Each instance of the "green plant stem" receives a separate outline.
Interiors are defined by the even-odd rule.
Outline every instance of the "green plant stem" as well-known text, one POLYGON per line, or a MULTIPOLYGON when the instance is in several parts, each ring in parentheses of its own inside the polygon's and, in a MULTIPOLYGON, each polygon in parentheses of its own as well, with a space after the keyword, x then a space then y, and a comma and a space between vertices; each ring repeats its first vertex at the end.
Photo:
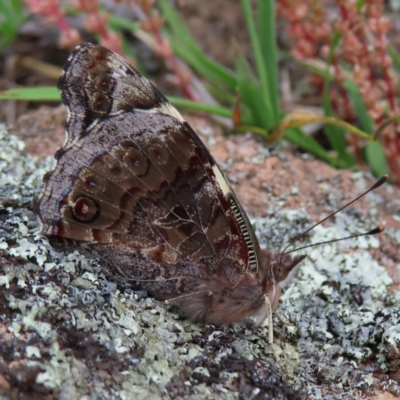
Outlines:
MULTIPOLYGON (((242 5, 246 22, 248 29, 254 53, 257 71, 259 79, 261 84, 262 96, 265 100, 266 112, 269 115, 273 116, 273 107, 271 101, 268 81, 268 77, 258 36, 256 30, 253 17, 250 0, 241 0, 242 5)), ((273 125, 278 121, 271 121, 271 125, 273 125)), ((273 1, 271 0, 264 0, 267 1, 273 1)))
POLYGON ((383 133, 387 126, 395 122, 400 120, 400 114, 395 114, 384 121, 379 127, 376 131, 373 136, 374 140, 379 140, 379 139, 383 133))
POLYGON ((251 132, 260 136, 265 140, 267 141, 268 139, 268 131, 257 126, 251 125, 247 125, 243 124, 239 126, 234 129, 238 132, 251 132))
POLYGON ((330 124, 338 126, 348 130, 351 133, 361 138, 369 141, 373 140, 373 137, 354 126, 340 119, 333 117, 328 117, 324 116, 326 117, 318 117, 314 120, 311 122, 320 122, 326 124, 330 124))
POLYGON ((259 0, 259 9, 258 28, 260 41, 262 41, 262 45, 261 49, 266 67, 266 72, 268 75, 269 90, 274 116, 274 123, 279 123, 279 91, 278 84, 279 80, 278 67, 278 61, 276 37, 276 7, 275 0, 259 0))

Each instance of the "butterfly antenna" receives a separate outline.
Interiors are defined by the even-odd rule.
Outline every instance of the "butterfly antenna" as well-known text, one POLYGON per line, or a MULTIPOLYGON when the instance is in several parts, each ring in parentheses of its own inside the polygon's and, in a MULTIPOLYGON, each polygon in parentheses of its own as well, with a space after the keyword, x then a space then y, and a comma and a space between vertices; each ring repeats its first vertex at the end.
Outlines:
POLYGON ((325 241, 312 244, 300 247, 284 253, 284 254, 288 254, 301 250, 308 248, 325 244, 337 242, 349 239, 365 236, 378 234, 384 231, 384 226, 380 226, 376 228, 365 233, 352 235, 342 238, 325 241))
MULTIPOLYGON (((316 227, 332 217, 358 200, 363 197, 370 192, 374 190, 384 184, 388 179, 388 175, 384 175, 379 179, 367 190, 343 206, 337 210, 315 224, 299 235, 293 238, 285 248, 282 253, 284 254, 288 254, 294 251, 286 252, 287 249, 294 244, 295 241, 303 237, 312 230, 316 227)), ((302 249, 316 245, 319 245, 338 241, 367 235, 373 235, 379 233, 383 231, 383 227, 378 227, 366 233, 361 234, 348 237, 325 242, 317 243, 313 245, 310 245, 296 249, 296 251, 302 249)))

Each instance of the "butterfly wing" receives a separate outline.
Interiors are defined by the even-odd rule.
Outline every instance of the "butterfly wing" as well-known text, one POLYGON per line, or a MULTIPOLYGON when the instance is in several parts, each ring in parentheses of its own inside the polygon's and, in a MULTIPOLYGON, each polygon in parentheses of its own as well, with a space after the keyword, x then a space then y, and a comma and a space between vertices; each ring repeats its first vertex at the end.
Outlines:
POLYGON ((195 265, 203 267, 211 274, 225 278, 230 286, 234 286, 248 268, 258 268, 258 244, 246 216, 228 183, 212 157, 199 138, 179 113, 153 85, 126 62, 123 58, 108 50, 94 44, 84 44, 76 49, 69 59, 59 82, 59 89, 69 113, 65 143, 56 155, 57 163, 56 168, 45 176, 45 186, 37 207, 43 233, 93 243, 109 244, 152 264, 169 265, 195 265))

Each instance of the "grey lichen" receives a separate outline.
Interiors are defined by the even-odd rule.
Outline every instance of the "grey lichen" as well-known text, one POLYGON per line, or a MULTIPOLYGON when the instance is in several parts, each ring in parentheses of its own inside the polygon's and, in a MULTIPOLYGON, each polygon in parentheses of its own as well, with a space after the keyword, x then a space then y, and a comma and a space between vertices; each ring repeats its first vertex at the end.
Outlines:
MULTIPOLYGON (((277 320, 275 325, 276 343, 281 352, 282 363, 288 371, 288 376, 275 364, 268 341, 268 330, 265 326, 256 331, 242 327, 223 329, 194 323, 179 316, 174 308, 158 305, 147 308, 142 305, 153 302, 130 288, 128 283, 117 281, 104 275, 97 261, 61 244, 55 248, 38 232, 39 226, 31 210, 33 202, 40 192, 42 175, 54 164, 50 158, 44 161, 21 155, 23 144, 0 127, 1 214, 0 225, 0 294, 2 299, 0 330, 0 372, 9 384, 0 386, 0 395, 7 399, 11 393, 28 392, 40 398, 79 399, 99 398, 116 399, 217 398, 226 399, 247 398, 296 399, 303 397, 316 399, 357 398, 369 391, 373 381, 370 369, 362 370, 357 366, 369 362, 377 370, 385 372, 395 368, 396 360, 389 357, 388 349, 398 349, 400 340, 400 295, 389 296, 388 290, 392 282, 385 269, 370 256, 368 249, 379 246, 379 238, 367 237, 306 250, 309 257, 299 270, 296 278, 282 296, 280 310, 294 325, 282 326, 277 320), (319 382, 314 380, 317 370, 319 382)), ((258 236, 270 247, 279 248, 281 237, 291 237, 302 231, 309 218, 304 211, 281 211, 271 209, 266 218, 254 221, 258 236)), ((335 219, 328 228, 320 226, 313 231, 312 242, 342 237, 355 230, 369 229, 370 221, 346 214, 335 219)), ((389 229, 387 234, 398 239, 398 233, 389 229)))

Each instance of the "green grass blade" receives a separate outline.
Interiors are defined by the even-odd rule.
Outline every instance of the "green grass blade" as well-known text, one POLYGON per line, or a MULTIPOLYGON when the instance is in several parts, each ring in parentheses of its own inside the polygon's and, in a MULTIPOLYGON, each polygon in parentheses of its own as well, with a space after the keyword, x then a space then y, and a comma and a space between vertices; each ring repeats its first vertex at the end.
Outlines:
POLYGON ((210 58, 199 48, 190 32, 182 21, 179 15, 167 0, 160 0, 159 5, 162 13, 165 17, 170 31, 167 35, 175 53, 189 64, 193 68, 207 79, 214 84, 226 85, 234 90, 237 85, 236 78, 234 73, 210 58))
MULTIPOLYGON (((347 78, 344 82, 344 87, 352 100, 355 108, 355 113, 358 119, 360 125, 363 131, 372 134, 373 132, 373 126, 371 118, 368 115, 367 111, 363 102, 357 86, 347 78)), ((368 143, 363 151, 363 155, 366 162, 369 165, 375 176, 380 176, 389 171, 384 152, 380 143, 368 143)), ((308 69, 326 79, 332 79, 332 74, 326 69, 319 68, 314 65, 303 63, 308 69)), ((399 70, 400 68, 400 59, 399 61, 399 70)))
POLYGON ((187 42, 191 41, 193 45, 197 45, 191 33, 185 24, 180 16, 171 5, 168 0, 159 0, 158 4, 162 14, 166 19, 171 29, 174 33, 178 35, 187 42))
MULTIPOLYGON (((237 85, 234 73, 205 55, 197 45, 190 32, 182 21, 175 9, 166 0, 160 0, 159 3, 160 8, 167 21, 169 29, 165 33, 170 41, 175 54, 182 58, 198 72, 215 85, 215 84, 226 85, 234 90, 237 85)), ((139 26, 136 23, 119 16, 110 15, 109 21, 110 27, 119 30, 123 29, 135 32, 139 26)), ((69 13, 76 14, 76 11, 70 7, 66 7, 69 13)))
POLYGON ((306 151, 312 154, 326 162, 331 165, 335 162, 333 157, 329 155, 327 151, 312 137, 304 133, 301 129, 297 128, 290 128, 285 130, 284 134, 284 138, 292 143, 296 145, 301 149, 306 151))
POLYGON ((187 42, 174 35, 169 35, 169 37, 174 53, 184 60, 195 70, 205 78, 215 85, 221 86, 225 85, 233 90, 237 88, 237 80, 233 72, 222 66, 205 55, 197 46, 190 43, 191 41, 187 42))
POLYGON ((398 72, 399 70, 400 72, 400 57, 396 50, 390 45, 387 47, 387 51, 390 56, 391 57, 394 64, 398 72))
POLYGON ((29 88, 24 88, 12 89, 5 91, 0 92, 0 100, 16 100, 39 101, 60 101, 61 97, 56 87, 31 87, 29 88))
POLYGON ((12 42, 16 37, 18 33, 19 29, 21 25, 25 19, 24 10, 22 4, 20 0, 0 0, 0 49, 4 48, 12 42))
POLYGON ((236 67, 238 82, 239 93, 241 97, 241 101, 247 106, 250 111, 255 122, 255 125, 269 131, 272 125, 271 121, 273 116, 267 112, 267 107, 262 96, 260 96, 260 90, 258 81, 255 78, 250 67, 244 57, 238 54, 236 57, 236 67))
MULTIPOLYGON (((389 172, 389 167, 387 163, 386 156, 382 144, 378 142, 369 142, 364 148, 362 152, 365 161, 368 165, 375 176, 379 177, 389 172)), ((373 121, 369 116, 366 108, 359 93, 355 93, 349 92, 352 98, 353 102, 355 106, 355 113, 359 120, 360 125, 364 131, 372 135, 373 135, 373 121)))
POLYGON ((380 177, 384 175, 389 173, 390 171, 382 144, 378 142, 369 142, 363 150, 363 155, 371 169, 372 173, 377 177, 380 177))
POLYGON ((128 31, 134 32, 137 30, 138 26, 135 22, 132 21, 122 17, 111 14, 108 15, 109 21, 108 19, 110 27, 115 29, 122 30, 120 29, 126 30, 130 30, 128 31))
MULTIPOLYGON (((349 154, 346 149, 347 145, 344 132, 342 128, 329 124, 325 125, 325 133, 334 151, 336 151, 338 159, 338 164, 348 167, 353 166, 355 161, 353 155, 349 154)), ((330 79, 325 79, 323 93, 323 104, 324 112, 325 116, 333 116, 333 113, 330 101, 329 93, 330 79)), ((334 51, 341 39, 341 35, 339 33, 335 33, 331 41, 330 52, 328 58, 327 71, 331 65, 333 57, 334 51)))
POLYGON ((259 39, 255 25, 250 0, 241 0, 243 10, 254 54, 257 72, 261 85, 261 90, 258 95, 258 96, 264 100, 265 108, 265 113, 267 114, 268 126, 266 130, 277 124, 278 120, 274 112, 275 107, 272 105, 270 86, 268 79, 267 69, 264 60, 259 39))
POLYGON ((357 92, 347 91, 348 94, 354 104, 355 114, 358 120, 360 126, 363 131, 371 135, 372 139, 373 131, 373 123, 371 118, 369 117, 368 112, 363 102, 360 94, 357 89, 357 92))
POLYGON ((279 80, 278 67, 278 59, 276 37, 276 6, 274 0, 259 0, 258 5, 258 28, 261 47, 261 51, 268 76, 269 87, 269 91, 274 114, 275 122, 279 123, 279 89, 278 84, 279 80))
MULTIPOLYGON (((231 119, 232 115, 232 110, 229 108, 221 106, 212 105, 204 103, 196 102, 184 98, 169 96, 167 96, 168 99, 174 106, 199 111, 224 117, 231 119)), ((248 118, 244 117, 242 122, 249 125, 254 125, 254 121, 252 118, 248 118)))
POLYGON ((180 16, 171 5, 168 0, 159 0, 158 4, 160 8, 161 14, 165 17, 172 32, 177 35, 181 37, 181 39, 185 39, 186 43, 191 42, 192 45, 197 46, 196 42, 191 33, 185 24, 182 20, 180 16))
MULTIPOLYGON (((300 65, 301 64, 306 67, 309 71, 311 71, 325 79, 329 80, 333 80, 333 75, 327 68, 323 68, 318 66, 314 64, 310 64, 309 62, 305 61, 300 61, 300 65)), ((346 90, 350 92, 357 93, 358 93, 358 88, 356 84, 348 79, 345 79, 343 85, 346 90)))

